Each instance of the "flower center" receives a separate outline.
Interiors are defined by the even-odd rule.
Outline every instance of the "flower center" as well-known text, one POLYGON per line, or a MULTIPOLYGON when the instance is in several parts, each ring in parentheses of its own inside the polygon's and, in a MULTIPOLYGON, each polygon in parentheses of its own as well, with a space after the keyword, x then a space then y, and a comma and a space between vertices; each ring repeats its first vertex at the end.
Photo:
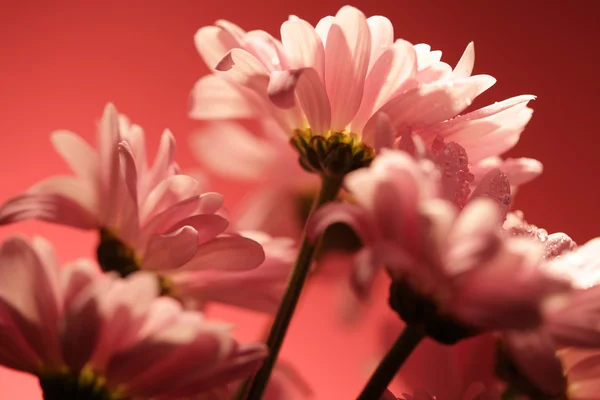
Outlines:
POLYGON ((291 140, 291 144, 296 148, 300 155, 299 160, 301 166, 307 171, 320 174, 331 177, 338 177, 343 176, 356 169, 368 166, 375 156, 375 151, 361 141, 357 134, 342 132, 330 132, 323 136, 319 135, 313 135, 310 129, 304 130, 295 130, 294 135, 291 140))
MULTIPOLYGON (((103 271, 108 272, 117 272, 121 277, 125 277, 136 271, 140 270, 140 263, 132 249, 124 243, 115 235, 107 229, 100 229, 100 242, 97 248, 97 260, 103 271)), ((157 278, 159 282, 161 295, 172 295, 172 284, 168 278, 157 274, 157 278)))
POLYGON ((131 248, 119 240, 120 239, 107 229, 103 228, 100 231, 100 242, 97 248, 97 259, 103 271, 107 272, 112 271, 117 272, 120 276, 125 277, 139 269, 139 264, 134 252, 131 248))
POLYGON ((424 334, 441 343, 449 345, 470 337, 476 333, 473 328, 460 323, 452 318, 440 313, 436 304, 430 299, 416 292, 407 283, 400 281, 393 281, 390 287, 390 295, 389 302, 391 307, 406 323, 414 326, 421 330, 424 334))
POLYGON ((105 379, 95 375, 89 371, 83 371, 78 375, 67 372, 54 372, 44 374, 39 378, 44 400, 64 400, 68 399, 87 400, 129 400, 123 394, 116 392, 112 392, 107 388, 105 379))

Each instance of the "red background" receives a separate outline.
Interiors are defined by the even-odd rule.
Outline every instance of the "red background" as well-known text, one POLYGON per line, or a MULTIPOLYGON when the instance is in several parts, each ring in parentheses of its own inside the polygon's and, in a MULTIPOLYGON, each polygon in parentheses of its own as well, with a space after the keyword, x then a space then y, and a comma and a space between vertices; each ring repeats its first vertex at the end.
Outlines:
MULTIPOLYGON (((188 134, 193 131, 196 122, 186 119, 188 94, 194 82, 207 72, 192 43, 196 29, 224 17, 248 29, 264 29, 277 36, 280 23, 293 13, 315 24, 320 17, 335 13, 344 1, 287 2, 272 0, 186 1, 119 1, 3 2, 0 11, 0 159, 2 164, 0 200, 17 193, 44 177, 68 171, 49 145, 48 133, 63 127, 94 141, 94 125, 106 102, 113 101, 118 109, 145 128, 153 152, 162 129, 169 127, 179 140, 178 160, 183 167, 194 167, 194 161, 186 147, 188 134)), ((478 106, 527 92, 539 96, 531 105, 536 112, 520 143, 509 154, 537 158, 545 164, 545 174, 519 192, 517 207, 524 210, 529 221, 553 231, 565 231, 581 243, 598 233, 598 140, 597 121, 600 91, 597 16, 593 1, 437 1, 363 0, 352 3, 368 15, 381 14, 392 19, 397 36, 415 43, 424 42, 444 51, 444 60, 454 65, 468 41, 475 41, 477 58, 474 72, 494 75, 499 82, 478 100, 478 106)), ((320 400, 351 399, 365 380, 364 361, 376 346, 374 315, 358 330, 348 333, 335 328, 335 313, 330 305, 335 296, 326 282, 317 280, 306 295, 283 352, 301 368, 320 400)), ((0 229, 0 238, 14 232, 47 236, 55 243, 62 261, 91 253, 94 236, 36 222, 29 222, 0 229)), ((0 399, 40 399, 34 379, 0 371, 0 399)), ((217 182, 215 186, 226 195, 228 205, 234 204, 241 190, 229 183, 217 182)), ((243 318, 240 336, 250 338, 260 330, 243 318)))

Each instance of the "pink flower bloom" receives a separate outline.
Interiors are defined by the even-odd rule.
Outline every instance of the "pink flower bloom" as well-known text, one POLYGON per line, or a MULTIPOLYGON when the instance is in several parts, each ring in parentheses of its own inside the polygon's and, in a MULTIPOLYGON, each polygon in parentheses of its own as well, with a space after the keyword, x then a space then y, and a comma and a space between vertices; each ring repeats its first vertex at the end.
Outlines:
POLYGON ((94 386, 110 394, 132 398, 175 399, 213 390, 250 374, 257 368, 266 351, 263 345, 240 345, 228 334, 229 326, 205 320, 200 313, 183 310, 176 300, 158 296, 159 287, 155 279, 147 272, 138 272, 123 280, 101 274, 89 263, 81 261, 60 269, 50 244, 38 237, 30 243, 17 236, 6 240, 0 247, 0 334, 4 342, 0 349, 0 365, 37 375, 43 389, 58 388, 63 391, 50 398, 71 398, 77 394, 66 390, 76 382, 82 392, 94 386))
POLYGON ((217 214, 223 202, 222 195, 215 193, 202 193, 200 185, 189 176, 177 174, 178 168, 174 160, 175 144, 172 134, 165 130, 153 165, 149 168, 146 158, 143 132, 139 126, 133 125, 123 117, 119 120, 116 110, 109 103, 100 122, 97 152, 76 134, 62 131, 53 133, 52 140, 57 151, 76 175, 52 177, 35 185, 23 194, 8 201, 0 209, 0 224, 34 218, 84 229, 98 229, 101 233, 101 242, 98 251, 99 263, 106 269, 116 269, 123 275, 138 269, 161 271, 177 268, 244 269, 258 266, 264 258, 263 250, 255 241, 239 236, 219 236, 228 228, 228 221, 217 214))
POLYGON ((446 139, 469 144, 468 150, 478 160, 504 152, 514 145, 532 112, 525 106, 534 96, 521 96, 454 118, 471 104, 472 100, 495 83, 495 79, 487 75, 471 76, 474 62, 474 48, 471 43, 454 69, 440 61, 441 53, 423 44, 414 46, 404 40, 395 40, 391 21, 379 15, 367 18, 357 9, 346 5, 334 16, 325 17, 314 27, 302 19, 293 16, 281 26, 281 42, 262 31, 246 32, 227 21, 217 21, 216 26, 203 27, 196 35, 197 48, 204 60, 223 80, 210 76, 201 79, 193 89, 190 116, 200 119, 268 119, 278 123, 282 136, 290 136, 310 129, 310 134, 326 136, 335 133, 346 133, 362 139, 374 149, 388 143, 390 137, 412 131, 432 138, 438 134, 446 139))
POLYGON ((170 282, 170 294, 175 297, 179 297, 189 306, 197 308, 214 301, 226 304, 238 306, 257 311, 273 313, 277 310, 297 253, 293 239, 285 238, 272 238, 264 233, 256 232, 245 232, 244 235, 255 240, 263 246, 266 257, 265 261, 258 267, 250 270, 238 271, 216 270, 176 271, 166 275, 170 282))
POLYGON ((380 266, 385 265, 393 280, 407 286, 418 295, 434 303, 437 311, 477 330, 507 328, 524 328, 537 326, 541 323, 540 302, 549 295, 569 287, 563 281, 550 276, 539 266, 543 249, 533 241, 525 238, 509 237, 502 234, 502 214, 496 203, 487 199, 477 199, 469 202, 460 214, 450 202, 434 197, 439 191, 439 181, 431 164, 425 160, 417 163, 405 152, 385 151, 374 160, 371 167, 355 171, 347 176, 345 184, 359 204, 330 204, 320 209, 309 224, 310 235, 314 238, 332 223, 343 222, 351 225, 366 245, 356 257, 356 284, 359 290, 366 290, 380 266))

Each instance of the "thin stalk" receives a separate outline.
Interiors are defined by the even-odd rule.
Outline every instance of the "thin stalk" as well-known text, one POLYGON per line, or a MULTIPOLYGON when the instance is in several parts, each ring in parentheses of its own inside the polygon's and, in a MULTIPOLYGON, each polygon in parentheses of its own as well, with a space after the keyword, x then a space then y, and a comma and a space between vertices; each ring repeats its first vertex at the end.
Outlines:
MULTIPOLYGON (((286 292, 276 315, 267 340, 267 345, 269 349, 269 355, 254 378, 248 392, 247 400, 257 400, 261 398, 265 390, 286 334, 308 274, 317 245, 310 242, 305 229, 300 249, 286 292)), ((342 179, 322 177, 321 189, 312 207, 309 217, 321 206, 326 203, 335 200, 342 184, 342 179)), ((244 390, 242 388, 240 398, 242 398, 244 390)))
POLYGON ((407 325, 396 341, 382 360, 362 391, 357 400, 375 400, 380 399, 388 386, 403 364, 407 359, 423 338, 423 334, 410 325, 407 325))

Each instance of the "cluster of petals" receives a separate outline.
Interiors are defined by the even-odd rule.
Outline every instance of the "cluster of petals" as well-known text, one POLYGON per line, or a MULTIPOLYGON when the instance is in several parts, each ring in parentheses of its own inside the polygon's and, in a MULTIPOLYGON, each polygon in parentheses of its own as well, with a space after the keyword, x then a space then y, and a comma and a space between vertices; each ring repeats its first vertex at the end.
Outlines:
MULTIPOLYGON (((518 369, 541 392, 551 396, 567 394, 568 399, 590 399, 597 398, 600 386, 600 374, 597 367, 600 360, 600 288, 598 284, 600 280, 600 238, 594 238, 578 248, 553 246, 554 251, 549 253, 545 267, 552 274, 570 281, 573 291, 555 296, 547 301, 544 308, 544 325, 538 330, 527 332, 505 332, 504 341, 509 353, 518 369)), ((559 234, 560 244, 565 241, 563 234, 559 234)))
POLYGON ((82 373, 96 377, 111 393, 130 398, 176 399, 216 390, 253 372, 267 353, 263 345, 239 344, 229 335, 230 326, 220 323, 208 321, 199 312, 184 310, 175 299, 158 296, 159 287, 152 275, 146 272, 136 272, 123 280, 110 274, 102 275, 92 263, 82 260, 60 268, 50 244, 41 238, 34 238, 31 242, 20 237, 10 237, 0 245, 0 274, 2 282, 11 282, 0 287, 0 335, 3 339, 3 345, 0 349, 0 365, 37 375, 42 380, 61 374, 69 374, 75 377, 82 373))
POLYGON ((251 232, 242 232, 244 236, 252 239, 262 245, 265 253, 265 261, 256 268, 246 270, 234 271, 211 269, 176 271, 170 274, 165 274, 172 284, 172 295, 179 298, 190 308, 202 308, 210 302, 217 302, 245 308, 260 312, 275 313, 285 290, 288 278, 297 254, 294 238, 272 237, 262 232, 253 231, 251 232))
POLYGON ((434 301, 440 311, 467 325, 480 329, 525 328, 538 326, 541 321, 541 301, 551 295, 568 289, 564 280, 547 273, 539 264, 542 260, 543 246, 528 238, 506 235, 502 229, 503 213, 497 202, 485 196, 471 200, 460 213, 453 203, 440 197, 441 189, 439 171, 430 160, 415 160, 408 153, 400 151, 383 151, 370 166, 347 175, 345 186, 352 194, 357 204, 330 204, 320 209, 309 223, 309 233, 314 238, 333 223, 342 222, 350 225, 361 238, 365 247, 355 256, 355 286, 361 291, 366 291, 379 267, 385 266, 393 279, 406 282, 418 293, 434 301))

